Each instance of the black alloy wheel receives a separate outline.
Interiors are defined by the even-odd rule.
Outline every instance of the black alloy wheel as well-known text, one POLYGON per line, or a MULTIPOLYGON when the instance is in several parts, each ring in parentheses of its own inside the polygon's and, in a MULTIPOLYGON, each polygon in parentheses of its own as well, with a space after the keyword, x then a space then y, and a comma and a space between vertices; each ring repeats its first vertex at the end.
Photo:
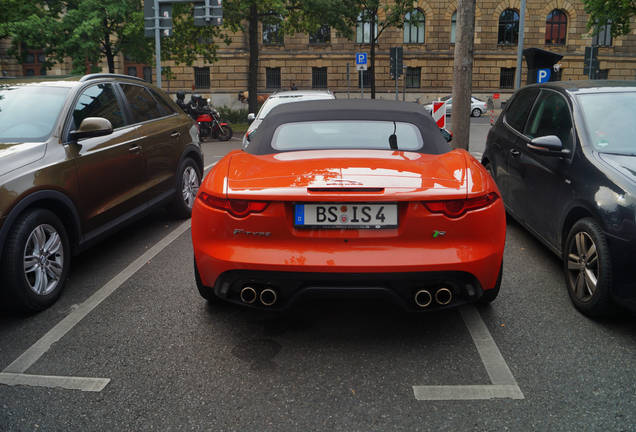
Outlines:
POLYGON ((480 109, 478 108, 474 108, 472 111, 472 116, 475 117, 480 117, 482 113, 480 109))
POLYGON ((231 139, 233 135, 233 133, 232 129, 229 125, 221 126, 219 123, 219 132, 218 139, 221 141, 227 141, 231 139))
POLYGON ((569 295, 576 308, 584 314, 592 317, 607 315, 613 310, 614 306, 611 298, 612 266, 609 249, 606 238, 597 222, 591 218, 583 218, 575 223, 570 231, 565 244, 564 263, 564 272, 569 295))

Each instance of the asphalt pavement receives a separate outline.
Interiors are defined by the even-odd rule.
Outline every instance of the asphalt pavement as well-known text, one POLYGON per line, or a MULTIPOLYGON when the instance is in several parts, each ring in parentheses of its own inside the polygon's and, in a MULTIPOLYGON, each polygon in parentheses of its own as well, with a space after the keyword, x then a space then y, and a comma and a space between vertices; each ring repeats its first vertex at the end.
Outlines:
MULTIPOLYGON (((401 430, 550 431, 636 431, 636 318, 626 313, 602 320, 587 319, 573 308, 566 293, 560 260, 512 220, 508 225, 501 294, 492 305, 425 314, 408 314, 380 301, 311 301, 283 314, 249 310, 227 304, 208 305, 197 293, 194 281, 189 221, 174 221, 166 211, 159 210, 75 258, 66 291, 53 307, 36 315, 25 316, 0 307, 0 384, 0 427, 0 431, 68 430, 387 431, 401 430)), ((235 139, 228 143, 204 143, 207 166, 241 143, 235 139)), ((487 129, 481 119, 472 119, 470 152, 482 153, 487 129)))

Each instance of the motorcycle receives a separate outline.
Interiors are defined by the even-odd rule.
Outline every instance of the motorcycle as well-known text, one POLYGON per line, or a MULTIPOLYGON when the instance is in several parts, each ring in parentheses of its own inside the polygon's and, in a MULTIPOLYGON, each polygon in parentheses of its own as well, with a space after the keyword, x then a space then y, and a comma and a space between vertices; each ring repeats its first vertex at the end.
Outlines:
POLYGON ((218 111, 209 106, 210 99, 205 100, 202 96, 192 95, 187 111, 196 122, 199 128, 199 136, 202 142, 207 138, 219 139, 221 141, 227 141, 232 138, 233 132, 229 123, 222 120, 218 111))

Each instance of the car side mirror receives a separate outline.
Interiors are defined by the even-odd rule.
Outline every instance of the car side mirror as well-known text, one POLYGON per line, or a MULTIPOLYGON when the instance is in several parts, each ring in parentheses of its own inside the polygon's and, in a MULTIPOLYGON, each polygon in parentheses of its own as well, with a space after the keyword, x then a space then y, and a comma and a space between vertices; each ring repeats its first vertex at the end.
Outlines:
POLYGON ((247 116, 248 123, 249 122, 251 122, 255 120, 255 114, 253 113, 249 113, 247 116))
POLYGON ((75 141, 80 139, 103 136, 111 134, 113 131, 112 125, 110 121, 104 118, 98 117, 86 117, 81 123, 79 129, 69 132, 70 139, 75 141))
POLYGON ((549 156, 563 156, 571 154, 569 149, 564 149, 561 141, 559 137, 555 135, 546 135, 548 136, 543 136, 532 139, 527 145, 528 149, 529 149, 535 153, 544 155, 549 156))

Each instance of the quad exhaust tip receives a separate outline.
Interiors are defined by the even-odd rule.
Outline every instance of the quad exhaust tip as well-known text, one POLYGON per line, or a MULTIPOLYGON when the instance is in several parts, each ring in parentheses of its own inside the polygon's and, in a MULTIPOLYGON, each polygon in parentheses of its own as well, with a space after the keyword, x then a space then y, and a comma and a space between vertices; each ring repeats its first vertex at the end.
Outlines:
POLYGON ((254 303, 258 297, 255 289, 250 286, 245 286, 240 292, 240 296, 241 300, 245 303, 250 304, 254 303))
POLYGON ((414 300, 417 305, 422 308, 428 307, 432 302, 433 299, 431 293, 427 290, 423 289, 417 291, 414 296, 414 300))
POLYGON ((435 294, 435 299, 438 304, 443 305, 447 305, 452 301, 453 295, 451 290, 445 287, 438 289, 435 294))
POLYGON ((263 290, 262 290, 260 294, 260 302, 265 306, 269 306, 273 305, 276 301, 277 299, 277 295, 276 293, 273 289, 267 288, 263 290))

